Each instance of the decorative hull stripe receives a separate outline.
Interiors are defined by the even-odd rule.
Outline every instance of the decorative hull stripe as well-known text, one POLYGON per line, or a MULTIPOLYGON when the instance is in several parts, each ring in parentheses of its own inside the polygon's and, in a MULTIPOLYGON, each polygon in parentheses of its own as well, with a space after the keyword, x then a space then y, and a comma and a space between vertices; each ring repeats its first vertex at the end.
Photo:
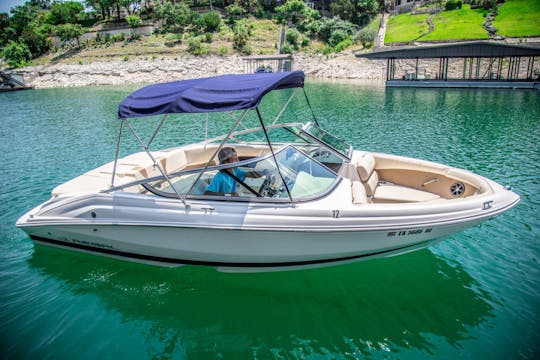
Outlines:
POLYGON ((423 245, 426 245, 436 240, 433 239, 400 247, 371 253, 345 257, 337 258, 314 260, 299 261, 281 262, 225 262, 209 261, 193 260, 170 258, 132 253, 109 249, 98 248, 81 244, 68 243, 52 239, 31 235, 30 238, 35 241, 46 243, 63 247, 69 247, 82 250, 128 258, 154 262, 159 262, 171 264, 188 265, 200 265, 220 267, 241 267, 256 268, 275 267, 298 266, 303 266, 345 261, 370 257, 371 256, 380 255, 423 245))

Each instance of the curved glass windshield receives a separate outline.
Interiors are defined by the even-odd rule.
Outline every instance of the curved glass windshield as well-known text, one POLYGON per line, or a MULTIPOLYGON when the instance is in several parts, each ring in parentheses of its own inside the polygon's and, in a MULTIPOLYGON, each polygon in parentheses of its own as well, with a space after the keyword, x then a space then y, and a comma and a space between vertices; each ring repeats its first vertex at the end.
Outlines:
MULTIPOLYGON (((314 197, 322 194, 329 190, 338 177, 333 171, 319 162, 330 156, 328 152, 322 152, 320 148, 312 149, 311 153, 305 153, 291 145, 286 145, 274 154, 279 167, 279 171, 271 154, 230 164, 210 167, 201 174, 201 169, 196 169, 168 176, 178 193, 189 197, 212 196, 220 196, 251 199, 256 198, 289 200, 289 193, 294 201, 314 197)), ((176 197, 176 194, 165 179, 159 179, 143 185, 150 191, 162 196, 176 197)))

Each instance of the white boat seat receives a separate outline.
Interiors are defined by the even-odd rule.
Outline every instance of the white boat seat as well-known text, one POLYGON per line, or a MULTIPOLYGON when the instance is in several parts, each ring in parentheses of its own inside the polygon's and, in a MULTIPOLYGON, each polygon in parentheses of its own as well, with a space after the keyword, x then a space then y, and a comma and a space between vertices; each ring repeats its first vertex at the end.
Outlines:
POLYGON ((435 200, 441 197, 433 193, 412 188, 380 181, 378 173, 375 169, 376 161, 372 154, 365 152, 354 157, 355 166, 363 188, 360 185, 360 181, 353 181, 352 189, 353 193, 353 203, 358 204, 373 202, 379 203, 400 202, 421 202, 435 200))
POLYGON ((376 188, 373 196, 374 202, 380 203, 397 202, 423 202, 428 201, 435 200, 441 197, 430 192, 418 190, 413 188, 398 185, 390 184, 386 184, 382 183, 376 188))

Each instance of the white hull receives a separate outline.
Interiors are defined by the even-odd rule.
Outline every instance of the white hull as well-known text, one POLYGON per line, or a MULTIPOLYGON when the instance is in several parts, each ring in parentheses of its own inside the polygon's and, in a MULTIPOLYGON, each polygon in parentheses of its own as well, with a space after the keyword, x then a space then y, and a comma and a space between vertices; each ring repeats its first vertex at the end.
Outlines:
POLYGON ((331 196, 317 201, 298 204, 294 207, 287 204, 234 203, 220 202, 194 202, 187 212, 179 200, 154 198, 130 194, 99 194, 57 198, 29 212, 17 222, 36 242, 138 261, 173 266, 186 264, 215 266, 225 271, 265 271, 320 266, 396 255, 427 247, 454 233, 475 225, 502 212, 515 205, 519 199, 516 195, 499 187, 501 189, 490 196, 429 204, 373 204, 358 206, 342 206, 338 215, 324 208, 328 201, 337 202, 331 196), (491 205, 485 208, 486 201, 491 205))

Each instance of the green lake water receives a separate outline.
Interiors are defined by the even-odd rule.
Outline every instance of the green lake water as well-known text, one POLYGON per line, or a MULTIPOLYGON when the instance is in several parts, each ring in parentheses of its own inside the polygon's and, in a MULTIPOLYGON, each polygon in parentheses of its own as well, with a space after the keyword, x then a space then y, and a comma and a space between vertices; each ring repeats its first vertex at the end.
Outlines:
MULTIPOLYGON (((306 87, 315 112, 321 124, 360 149, 393 153, 440 162, 473 171, 513 188, 523 200, 516 208, 488 222, 455 235, 432 248, 392 258, 319 269, 279 273, 225 274, 203 267, 160 268, 35 245, 14 223, 19 216, 48 198, 54 186, 113 159, 119 122, 115 118, 118 102, 136 87, 95 87, 25 91, 0 94, 0 153, 2 157, 0 204, 0 358, 13 359, 367 359, 419 359, 423 358, 462 359, 538 359, 540 355, 540 111, 540 91, 478 90, 390 89, 354 84, 308 83, 306 87)), ((204 116, 196 116, 194 121, 171 122, 155 143, 156 148, 192 142, 204 137, 204 116)), ((271 95, 262 106, 263 113, 277 113, 277 103, 287 98, 280 93, 271 95)), ((134 121, 148 140, 156 119, 134 121)), ((223 130, 233 120, 221 117, 219 123, 211 123, 211 131, 223 130)), ((294 103, 286 117, 309 119, 294 103)), ((138 150, 134 142, 125 137, 126 152, 138 150)))

